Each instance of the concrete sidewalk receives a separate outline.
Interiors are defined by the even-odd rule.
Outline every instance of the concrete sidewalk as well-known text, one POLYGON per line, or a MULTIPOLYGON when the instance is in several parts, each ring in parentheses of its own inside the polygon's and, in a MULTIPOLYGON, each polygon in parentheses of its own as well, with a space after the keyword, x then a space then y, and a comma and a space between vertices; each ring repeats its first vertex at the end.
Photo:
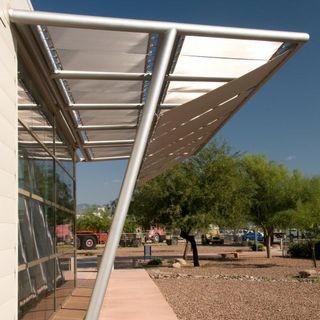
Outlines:
MULTIPOLYGON (((150 318, 160 320, 176 320, 178 319, 158 288, 151 279, 148 274, 144 269, 125 269, 123 270, 114 270, 111 276, 108 288, 100 315, 99 320, 149 320, 150 318)), ((85 314, 92 291, 93 284, 97 274, 96 272, 78 271, 78 279, 79 287, 75 290, 73 295, 65 305, 55 320, 80 319, 84 319, 85 314)))
POLYGON ((176 316, 158 288, 144 269, 130 269, 128 270, 114 270, 112 274, 107 292, 100 315, 100 320, 141 320, 153 318, 159 320, 177 320, 176 316))

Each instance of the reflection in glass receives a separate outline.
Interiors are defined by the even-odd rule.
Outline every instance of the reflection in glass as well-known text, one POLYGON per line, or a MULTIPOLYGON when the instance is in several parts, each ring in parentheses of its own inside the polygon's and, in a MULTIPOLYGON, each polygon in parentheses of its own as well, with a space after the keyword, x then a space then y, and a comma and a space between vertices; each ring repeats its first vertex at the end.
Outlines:
POLYGON ((60 255, 60 253, 64 253, 72 251, 73 252, 75 248, 74 245, 74 215, 60 210, 57 210, 56 217, 56 231, 57 247, 57 251, 60 255))
POLYGON ((66 297, 69 296, 74 288, 75 270, 74 271, 75 257, 75 252, 71 252, 73 253, 67 253, 63 255, 59 255, 58 262, 59 269, 62 275, 59 281, 57 279, 56 288, 56 295, 57 307, 61 306, 66 297))
POLYGON ((25 144, 19 140, 19 187, 29 191, 51 201, 53 200, 53 186, 54 188, 53 179, 53 160, 45 150, 41 146, 38 142, 33 139, 31 144, 25 144))
POLYGON ((72 178, 64 171, 60 165, 56 163, 56 187, 57 193, 56 195, 57 203, 62 206, 69 209, 73 209, 74 207, 74 191, 73 184, 74 182, 72 178))
MULTIPOLYGON (((71 293, 74 287, 74 264, 75 258, 74 235, 74 224, 75 220, 74 207, 74 152, 64 144, 62 137, 58 136, 54 118, 46 107, 31 97, 31 93, 25 88, 31 83, 29 78, 24 74, 25 70, 20 66, 19 76, 27 78, 20 87, 24 99, 28 98, 33 104, 38 105, 30 109, 22 107, 19 111, 18 133, 19 185, 20 191, 18 208, 19 212, 19 240, 18 260, 19 264, 18 283, 18 309, 19 319, 27 320, 36 319, 46 320, 52 317, 52 313, 58 308, 71 293), (55 156, 61 162, 63 168, 54 160, 55 156), (36 140, 34 134, 41 143, 36 140)), ((36 88, 32 84, 33 93, 36 88)))
POLYGON ((54 275, 55 260, 51 260, 19 272, 18 276, 19 290, 19 302, 18 309, 19 319, 27 320, 42 319, 49 319, 54 311, 54 278, 51 276, 54 275))

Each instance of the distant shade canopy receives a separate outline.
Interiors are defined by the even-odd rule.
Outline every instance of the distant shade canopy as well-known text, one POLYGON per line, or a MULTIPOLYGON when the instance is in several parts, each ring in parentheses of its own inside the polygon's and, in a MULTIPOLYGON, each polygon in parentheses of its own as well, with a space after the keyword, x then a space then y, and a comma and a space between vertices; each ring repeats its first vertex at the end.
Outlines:
MULTIPOLYGON (((183 32, 178 32, 167 75, 163 84, 162 95, 159 101, 138 181, 141 185, 199 151, 224 124, 304 42, 268 37, 268 39, 240 36, 212 36, 183 32)), ((67 101, 66 106, 59 106, 68 112, 72 120, 67 123, 77 134, 81 143, 79 153, 81 161, 93 161, 130 158, 133 146, 139 126, 151 82, 154 76, 153 69, 162 40, 162 34, 148 29, 144 32, 117 30, 105 30, 65 26, 41 25, 33 28, 38 43, 43 49, 52 65, 48 72, 67 101)), ((41 114, 33 109, 24 108, 25 119, 33 118, 32 124, 42 132, 50 125, 41 114)), ((23 106, 40 104, 19 86, 19 104, 23 106)), ((23 130, 20 137, 23 141, 23 130)))

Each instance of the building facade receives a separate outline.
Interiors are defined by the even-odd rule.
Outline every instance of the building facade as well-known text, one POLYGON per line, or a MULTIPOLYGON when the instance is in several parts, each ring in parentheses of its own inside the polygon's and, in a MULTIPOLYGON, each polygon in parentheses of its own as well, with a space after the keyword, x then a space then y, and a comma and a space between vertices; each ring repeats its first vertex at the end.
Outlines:
POLYGON ((0 76, 1 81, 0 99, 1 103, 0 114, 1 137, 0 142, 0 201, 1 205, 0 216, 0 253, 2 264, 0 275, 0 313, 2 319, 48 319, 70 294, 75 286, 75 248, 74 244, 75 216, 75 151, 65 141, 59 130, 54 114, 47 106, 36 89, 26 67, 26 62, 19 57, 19 45, 14 31, 9 25, 8 8, 32 10, 32 5, 28 1, 20 0, 18 1, 0 1, 0 76))

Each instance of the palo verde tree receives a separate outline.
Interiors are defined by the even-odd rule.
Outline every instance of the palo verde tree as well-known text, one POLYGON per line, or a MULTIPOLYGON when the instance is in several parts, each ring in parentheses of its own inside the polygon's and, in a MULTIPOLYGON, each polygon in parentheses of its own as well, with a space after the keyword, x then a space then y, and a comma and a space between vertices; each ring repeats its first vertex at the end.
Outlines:
POLYGON ((181 163, 171 170, 146 183, 144 186, 136 190, 130 208, 130 214, 134 215, 140 223, 146 227, 151 224, 164 225, 173 229, 180 228, 180 236, 190 242, 193 250, 194 266, 199 266, 198 256, 196 243, 194 237, 194 232, 200 225, 202 226, 203 220, 200 213, 201 209, 199 203, 200 194, 196 178, 194 172, 188 163, 181 163))
POLYGON ((246 224, 247 220, 247 215, 250 203, 250 184, 244 171, 241 160, 241 155, 238 153, 232 153, 228 145, 224 143, 220 145, 216 144, 211 144, 196 156, 190 160, 193 163, 201 189, 203 209, 212 223, 231 228, 239 228, 246 224))
POLYGON ((297 207, 294 211, 294 226, 299 229, 302 230, 311 250, 311 255, 313 262, 314 267, 317 267, 316 259, 316 255, 315 248, 316 242, 320 240, 320 177, 314 177, 307 180, 307 183, 304 183, 303 197, 298 203, 297 207))
POLYGON ((249 202, 246 178, 239 166, 239 158, 235 155, 230 156, 230 151, 226 144, 219 145, 212 144, 197 155, 147 183, 143 187, 135 190, 134 199, 131 205, 130 212, 140 219, 142 224, 160 224, 180 229, 180 235, 190 243, 193 251, 194 266, 199 266, 196 242, 194 238, 195 231, 207 228, 212 223, 226 224, 230 223, 237 224, 246 214, 249 202))
POLYGON ((268 160, 263 156, 259 155, 255 156, 251 155, 246 155, 243 160, 244 167, 251 189, 251 204, 249 214, 249 221, 263 229, 265 237, 265 243, 267 247, 267 257, 271 259, 271 241, 274 230, 285 225, 288 226, 293 223, 293 218, 291 209, 295 209, 299 200, 303 194, 301 186, 303 179, 302 175, 297 172, 290 175, 286 167, 280 164, 268 160))

